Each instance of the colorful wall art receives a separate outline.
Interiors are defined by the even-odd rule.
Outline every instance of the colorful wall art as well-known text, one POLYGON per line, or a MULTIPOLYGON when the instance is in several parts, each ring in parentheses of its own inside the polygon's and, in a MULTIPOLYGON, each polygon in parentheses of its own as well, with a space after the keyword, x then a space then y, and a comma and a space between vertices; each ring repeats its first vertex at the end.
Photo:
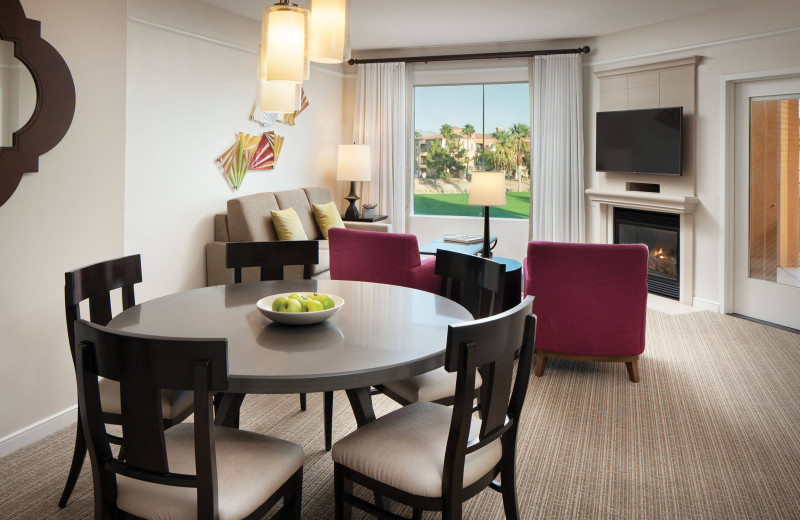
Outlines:
POLYGON ((264 127, 272 126, 276 122, 284 123, 291 126, 295 126, 295 120, 299 114, 305 110, 309 104, 305 91, 301 88, 301 95, 300 106, 298 110, 292 113, 284 114, 269 112, 264 112, 260 110, 261 103, 258 97, 251 113, 250 119, 264 127))
POLYGON ((235 143, 229 148, 217 159, 232 187, 238 191, 247 171, 270 170, 275 168, 282 146, 284 138, 271 131, 258 136, 239 132, 235 143))
POLYGON ((301 99, 300 108, 296 111, 290 114, 285 114, 277 121, 291 126, 294 126, 296 117, 307 108, 309 103, 304 90, 301 88, 301 99))

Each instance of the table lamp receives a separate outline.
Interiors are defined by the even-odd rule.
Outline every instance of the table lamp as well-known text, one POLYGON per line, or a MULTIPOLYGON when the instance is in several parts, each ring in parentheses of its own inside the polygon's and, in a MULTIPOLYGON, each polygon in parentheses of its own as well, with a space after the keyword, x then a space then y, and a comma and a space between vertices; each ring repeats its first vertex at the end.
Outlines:
POLYGON ((365 144, 353 144, 351 145, 339 145, 338 152, 337 181, 351 181, 350 193, 344 198, 349 201, 349 206, 345 212, 345 218, 354 219, 359 217, 359 212, 355 203, 359 198, 355 192, 355 181, 371 181, 371 169, 370 146, 365 144))
POLYGON ((477 171, 472 173, 472 178, 470 186, 468 205, 477 206, 484 206, 484 241, 482 255, 484 258, 491 259, 492 255, 490 248, 489 213, 489 206, 506 206, 505 173, 501 171, 477 171))

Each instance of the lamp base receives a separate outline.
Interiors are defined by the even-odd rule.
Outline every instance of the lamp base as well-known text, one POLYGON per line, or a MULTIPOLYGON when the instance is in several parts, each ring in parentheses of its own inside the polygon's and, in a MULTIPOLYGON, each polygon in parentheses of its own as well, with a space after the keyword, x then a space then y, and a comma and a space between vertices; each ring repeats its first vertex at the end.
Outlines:
POLYGON ((490 206, 484 206, 484 240, 483 244, 482 257, 490 260, 493 256, 490 247, 489 207, 490 206))
POLYGON ((345 218, 354 219, 359 217, 359 213, 357 207, 356 201, 360 199, 355 192, 355 181, 351 181, 350 193, 344 198, 349 201, 349 205, 345 212, 345 218))

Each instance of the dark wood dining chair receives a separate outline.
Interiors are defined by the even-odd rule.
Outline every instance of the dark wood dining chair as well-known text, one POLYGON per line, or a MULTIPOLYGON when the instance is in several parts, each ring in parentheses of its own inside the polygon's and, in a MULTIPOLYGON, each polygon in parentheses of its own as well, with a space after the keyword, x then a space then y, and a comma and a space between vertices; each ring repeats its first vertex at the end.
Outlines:
MULTIPOLYGON (((476 319, 496 314, 502 310, 505 281, 505 265, 482 257, 444 250, 438 250, 436 257, 435 273, 441 276, 441 295, 462 304, 476 319)), ((403 405, 419 401, 430 401, 446 405, 452 405, 455 393, 456 375, 441 368, 423 374, 377 386, 377 390, 403 405)), ((476 374, 476 397, 480 392, 482 381, 481 374, 476 374)))
POLYGON ((254 433, 213 425, 212 393, 228 389, 227 341, 223 339, 193 339, 150 336, 121 332, 78 319, 75 326, 79 405, 93 471, 95 515, 97 519, 138 518, 259 519, 282 499, 282 507, 274 517, 300 519, 304 454, 301 446, 290 442, 254 433), (120 387, 125 461, 113 457, 105 430, 98 377, 116 381, 120 387), (188 392, 193 395, 194 421, 164 430, 160 395, 167 390, 188 392))
MULTIPOLYGON (((242 283, 242 267, 261 267, 261 281, 276 280, 282 280, 284 276, 283 267, 289 265, 303 265, 304 272, 303 279, 310 279, 312 265, 319 263, 319 242, 314 240, 302 241, 235 242, 226 243, 226 267, 233 269, 233 283, 242 283)), ((333 392, 325 392, 323 396, 325 449, 330 451, 332 440, 333 392)), ((301 393, 300 398, 300 405, 302 412, 307 409, 306 393, 301 393)))
POLYGON ((449 326, 447 337, 445 371, 457 374, 454 405, 450 407, 430 402, 416 402, 384 415, 340 440, 333 447, 335 503, 335 519, 340 520, 350 519, 353 506, 379 518, 404 518, 384 509, 387 498, 412 507, 414 520, 420 518, 423 510, 441 511, 443 520, 461 519, 462 503, 488 487, 501 492, 506 519, 519 519, 515 488, 515 454, 516 438, 531 371, 537 318, 531 314, 533 298, 529 297, 515 307, 495 316, 449 326), (481 420, 473 415, 475 375, 479 367, 485 375, 483 383, 488 389, 487 399, 481 402, 481 420), (366 487, 381 498, 373 504, 353 493, 353 484, 366 487), (519 352, 516 377, 514 377, 515 356, 519 352), (499 474, 501 482, 495 480, 499 474))
POLYGON ((293 265, 303 265, 303 279, 310 279, 312 266, 319 263, 319 242, 314 240, 307 240, 303 241, 234 242, 226 243, 226 267, 233 269, 232 278, 232 283, 242 283, 242 267, 261 267, 260 279, 264 281, 284 279, 284 266, 293 265))
MULTIPOLYGON (((81 318, 80 303, 88 299, 90 321, 100 325, 106 325, 112 319, 111 292, 119 288, 121 294, 123 311, 135 305, 134 285, 142 281, 141 257, 137 254, 98 263, 65 273, 65 306, 67 331, 72 360, 75 365, 74 321, 81 318)), ((167 428, 182 421, 192 413, 191 395, 185 392, 168 391, 162 394, 162 404, 163 426, 167 428)), ((67 480, 59 502, 59 507, 65 507, 77 481, 87 452, 85 437, 81 424, 79 407, 74 451, 71 465, 67 480)), ((99 385, 105 423, 117 425, 121 424, 121 406, 119 394, 119 386, 113 381, 102 380, 99 385)), ((112 443, 121 444, 123 439, 109 434, 112 443)))

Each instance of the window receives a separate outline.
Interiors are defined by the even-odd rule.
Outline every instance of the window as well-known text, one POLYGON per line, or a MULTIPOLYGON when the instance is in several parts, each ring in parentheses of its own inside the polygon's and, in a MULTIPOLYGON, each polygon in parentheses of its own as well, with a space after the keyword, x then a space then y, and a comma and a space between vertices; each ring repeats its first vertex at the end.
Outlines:
POLYGON ((529 214, 530 188, 530 122, 529 89, 527 82, 526 83, 414 86, 414 130, 413 213, 419 215, 482 216, 482 207, 468 206, 469 184, 472 171, 490 170, 506 172, 507 206, 492 208, 492 217, 527 219, 529 214))

